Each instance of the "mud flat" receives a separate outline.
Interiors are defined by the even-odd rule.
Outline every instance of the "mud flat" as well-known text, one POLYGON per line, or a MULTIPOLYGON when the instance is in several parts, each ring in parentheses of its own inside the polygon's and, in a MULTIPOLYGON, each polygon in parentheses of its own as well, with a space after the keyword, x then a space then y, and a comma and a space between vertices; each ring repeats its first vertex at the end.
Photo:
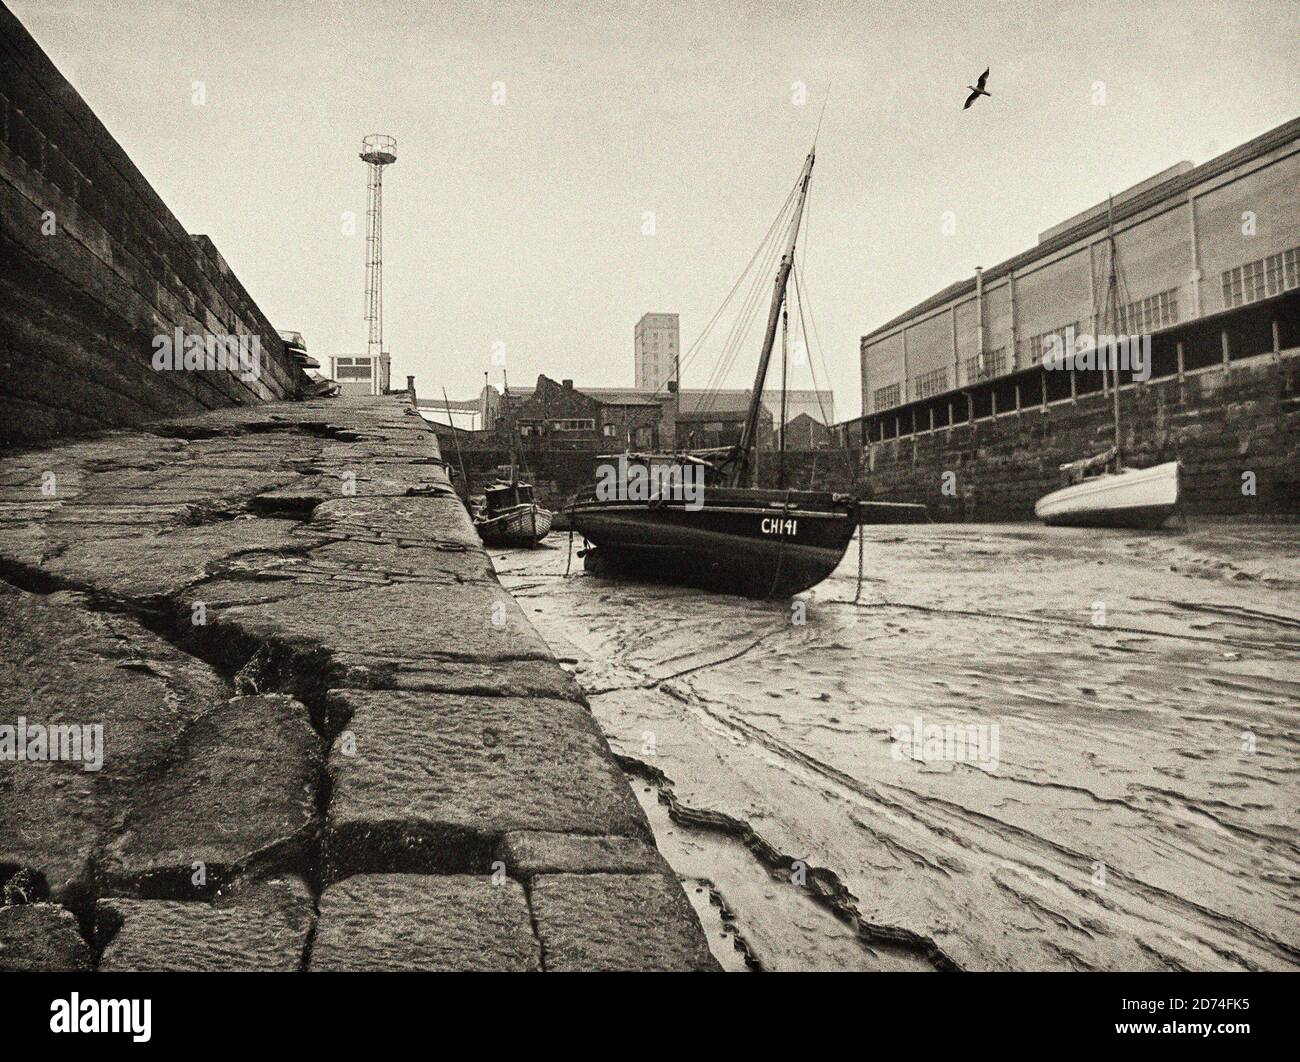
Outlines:
POLYGON ((0 970, 716 969, 699 922, 579 690, 497 579, 462 506, 450 489, 432 432, 402 401, 384 397, 229 409, 0 459, 0 727, 69 728, 58 757, 33 739, 0 760, 0 970))
POLYGON ((1221 970, 1294 969, 1300 966, 1299 704, 1300 700, 1300 538, 1294 525, 1193 524, 1190 528, 1144 535, 1011 525, 949 525, 866 529, 866 582, 856 605, 856 548, 834 577, 790 606, 590 577, 576 557, 565 578, 567 536, 553 535, 546 550, 491 555, 503 582, 586 692, 599 723, 634 780, 668 860, 687 879, 715 950, 730 968, 1221 970))

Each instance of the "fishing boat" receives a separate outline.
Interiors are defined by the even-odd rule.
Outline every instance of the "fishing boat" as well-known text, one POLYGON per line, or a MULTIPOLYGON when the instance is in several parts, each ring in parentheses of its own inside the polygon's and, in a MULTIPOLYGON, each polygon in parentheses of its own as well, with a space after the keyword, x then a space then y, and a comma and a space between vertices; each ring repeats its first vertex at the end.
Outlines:
POLYGON ((762 397, 779 325, 784 321, 783 336, 788 336, 787 291, 794 265, 794 253, 815 159, 815 147, 808 155, 795 186, 769 232, 774 251, 783 232, 785 236, 754 383, 739 440, 732 446, 678 453, 619 455, 624 464, 678 468, 679 483, 703 477, 699 491, 659 490, 648 498, 629 491, 615 497, 599 483, 579 493, 565 510, 572 528, 585 539, 584 568, 599 574, 621 574, 755 597, 788 597, 822 582, 841 562, 857 528, 858 500, 849 494, 781 489, 756 489, 754 459, 762 397))
MULTIPOLYGON (((1102 371, 1110 374, 1114 444, 1105 452, 1058 466, 1066 485, 1040 498, 1035 505, 1035 516, 1046 525, 1157 530, 1178 506, 1180 495, 1180 465, 1176 460, 1145 468, 1126 467, 1123 459, 1120 414, 1120 367, 1114 335, 1105 350, 1110 366, 1103 360, 1102 371)), ((1109 267, 1105 307, 1100 318, 1121 336, 1126 332, 1124 307, 1128 301, 1124 295, 1114 231, 1112 202, 1108 208, 1109 267)))
POLYGON ((470 497, 470 484, 452 415, 449 400, 444 389, 445 408, 460 467, 458 493, 470 514, 473 523, 484 544, 495 547, 534 547, 546 537, 552 527, 553 513, 536 503, 532 485, 519 480, 519 466, 515 452, 513 424, 508 425, 511 437, 511 460, 507 473, 502 473, 506 466, 497 466, 496 475, 504 478, 488 484, 480 498, 470 497))
POLYGON ((532 486, 515 478, 510 482, 492 483, 485 488, 482 505, 473 517, 475 526, 484 544, 495 547, 533 547, 542 541, 550 531, 554 513, 535 503, 532 486))

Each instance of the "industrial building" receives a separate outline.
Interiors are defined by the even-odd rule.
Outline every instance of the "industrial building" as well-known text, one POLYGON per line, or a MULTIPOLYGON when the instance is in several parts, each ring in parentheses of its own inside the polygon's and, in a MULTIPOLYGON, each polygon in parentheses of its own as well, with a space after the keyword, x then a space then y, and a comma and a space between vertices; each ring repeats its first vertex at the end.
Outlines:
POLYGON ((338 382, 340 394, 363 395, 382 395, 389 389, 391 365, 391 356, 385 353, 376 357, 365 355, 330 355, 330 377, 338 382))
POLYGON ((679 315, 670 313, 645 313, 634 328, 634 380, 637 389, 655 391, 677 376, 677 361, 680 351, 680 334, 679 315))
MULTIPOLYGON (((1123 317, 1129 332, 1153 335, 1300 287, 1300 122, 1298 118, 1198 166, 1182 162, 1102 203, 1041 233, 1035 247, 953 284, 864 336, 861 341, 862 398, 867 440, 909 433, 918 402, 916 431, 1002 414, 1021 406, 1075 399, 1081 389, 1102 389, 1101 375, 1078 372, 1038 373, 1047 336, 1074 332, 1105 333, 1103 306, 1109 271, 1109 221, 1113 215, 1116 250, 1127 291, 1123 317), (1033 374, 1014 388, 999 385, 1028 370, 1033 374)), ((1166 343, 1154 369, 1156 376, 1210 366, 1246 352, 1222 347, 1217 332, 1208 346, 1183 343, 1180 352, 1166 343)))

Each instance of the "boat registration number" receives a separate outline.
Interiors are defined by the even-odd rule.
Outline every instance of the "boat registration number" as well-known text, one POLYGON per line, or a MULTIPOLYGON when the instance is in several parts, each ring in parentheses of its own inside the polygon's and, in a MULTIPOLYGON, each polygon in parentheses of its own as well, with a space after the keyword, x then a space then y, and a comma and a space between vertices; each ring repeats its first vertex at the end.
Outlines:
POLYGON ((783 519, 779 518, 765 517, 761 523, 761 531, 765 534, 788 536, 797 536, 797 520, 792 518, 783 519))

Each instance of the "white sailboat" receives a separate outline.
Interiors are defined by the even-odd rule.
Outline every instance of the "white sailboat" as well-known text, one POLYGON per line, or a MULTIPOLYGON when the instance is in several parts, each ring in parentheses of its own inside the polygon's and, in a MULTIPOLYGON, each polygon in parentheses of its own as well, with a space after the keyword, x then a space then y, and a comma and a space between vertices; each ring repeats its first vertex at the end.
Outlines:
MULTIPOLYGON (((1177 460, 1146 468, 1125 468, 1122 459, 1119 390, 1119 366, 1116 360, 1111 378, 1113 402, 1114 445, 1104 453, 1061 465, 1059 469, 1069 484, 1042 497, 1035 503, 1035 516, 1049 526, 1107 527, 1153 529, 1160 527, 1177 506, 1180 495, 1180 466, 1177 460)), ((1105 318, 1119 334, 1126 332, 1114 234, 1112 205, 1109 221, 1110 262, 1105 318)))

